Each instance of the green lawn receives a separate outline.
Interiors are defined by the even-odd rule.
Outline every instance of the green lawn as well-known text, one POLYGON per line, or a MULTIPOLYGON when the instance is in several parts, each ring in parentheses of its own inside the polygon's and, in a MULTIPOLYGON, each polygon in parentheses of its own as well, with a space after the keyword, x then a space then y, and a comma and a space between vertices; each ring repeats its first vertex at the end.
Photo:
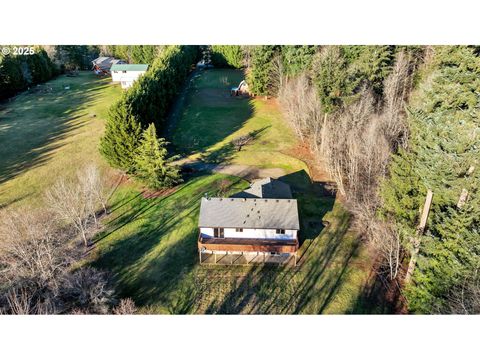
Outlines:
POLYGON ((113 272, 121 296, 132 297, 145 313, 318 313, 333 313, 362 312, 365 308, 358 308, 357 303, 362 296, 363 285, 367 283, 368 271, 364 270, 368 263, 368 259, 358 240, 348 232, 349 216, 338 204, 331 210, 331 201, 319 198, 302 201, 302 213, 314 212, 317 218, 330 221, 330 225, 316 239, 306 239, 302 245, 300 266, 296 268, 285 268, 274 266, 228 267, 202 266, 198 264, 198 254, 196 249, 199 202, 205 192, 215 196, 219 181, 226 178, 231 182, 230 192, 237 191, 247 185, 244 180, 217 174, 196 176, 180 186, 176 192, 163 198, 147 199, 134 189, 124 188, 118 192, 112 205, 113 213, 106 224, 106 230, 97 239, 94 265, 113 272))
POLYGON ((185 101, 186 105, 176 121, 176 125, 172 133, 172 142, 176 150, 193 158, 204 158, 208 161, 237 164, 252 165, 262 168, 281 168, 289 172, 300 170, 308 171, 306 165, 301 161, 288 153, 296 143, 296 138, 283 119, 279 109, 272 100, 252 99, 230 96, 230 88, 237 85, 244 77, 243 72, 238 70, 216 69, 202 72, 192 79, 185 101), (246 147, 240 152, 235 151, 231 145, 231 140, 255 131, 256 137, 252 144, 246 147))
POLYGON ((57 177, 71 175, 85 163, 95 162, 106 168, 98 153, 98 143, 104 128, 104 122, 109 107, 121 93, 120 86, 109 85, 110 79, 99 79, 91 72, 81 72, 78 77, 68 77, 62 76, 21 94, 10 102, 0 105, 0 205, 5 206, 11 204, 30 204, 36 206, 40 205, 43 191, 54 182, 57 177))

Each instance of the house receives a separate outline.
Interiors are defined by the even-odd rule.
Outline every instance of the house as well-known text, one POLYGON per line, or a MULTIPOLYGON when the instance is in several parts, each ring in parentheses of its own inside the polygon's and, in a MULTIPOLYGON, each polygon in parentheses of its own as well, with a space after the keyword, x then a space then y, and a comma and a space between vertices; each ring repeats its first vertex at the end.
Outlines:
POLYGON ((111 68, 112 82, 120 82, 123 89, 131 87, 136 80, 147 71, 149 64, 114 64, 111 68))
POLYGON ((299 219, 297 201, 291 197, 291 191, 288 185, 278 180, 268 178, 252 183, 250 188, 228 198, 214 197, 216 198, 202 197, 200 206, 198 247, 200 263, 205 264, 229 264, 242 265, 268 262, 272 263, 285 264, 292 261, 296 265, 298 245, 299 219))
POLYGON ((94 72, 98 75, 106 75, 110 74, 111 67, 116 64, 125 64, 127 63, 123 60, 117 59, 113 57, 99 57, 92 61, 92 63, 94 72))

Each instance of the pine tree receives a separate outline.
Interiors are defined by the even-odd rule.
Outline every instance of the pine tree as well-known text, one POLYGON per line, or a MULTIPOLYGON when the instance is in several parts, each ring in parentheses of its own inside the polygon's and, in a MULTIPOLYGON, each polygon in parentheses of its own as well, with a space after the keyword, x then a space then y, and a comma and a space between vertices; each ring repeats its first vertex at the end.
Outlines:
POLYGON ((170 164, 176 157, 167 158, 167 151, 166 147, 167 143, 164 138, 157 138, 155 125, 152 123, 143 133, 139 148, 135 155, 135 177, 151 189, 160 189, 170 187, 182 181, 180 172, 178 167, 170 164))
POLYGON ((251 54, 251 68, 248 76, 247 81, 252 92, 257 95, 275 95, 271 93, 271 74, 273 67, 272 62, 276 54, 277 46, 263 45, 261 46, 255 46, 251 54))
MULTIPOLYGON (((416 93, 410 104, 411 110, 408 117, 410 132, 408 148, 396 155, 390 167, 390 176, 382 188, 384 210, 390 217, 394 217, 404 233, 411 234, 417 224, 418 208, 422 203, 426 189, 431 189, 434 194, 425 236, 421 240, 420 255, 412 280, 405 294, 411 311, 424 313, 448 311, 452 290, 464 285, 465 279, 475 279, 480 266, 480 209, 478 196, 480 145, 480 115, 479 111, 480 73, 480 59, 470 47, 451 46, 435 48, 434 58, 424 72, 416 93), (470 192, 466 205, 459 210, 456 205, 463 188, 470 192), (467 170, 475 167, 472 174, 467 170)), ((410 240, 406 236, 404 246, 410 240)))
POLYGON ((141 126, 133 116, 129 114, 126 106, 124 97, 122 97, 118 103, 113 105, 110 110, 108 120, 107 120, 105 133, 100 142, 100 152, 111 166, 125 171, 132 174, 134 167, 134 154, 141 138, 141 126))
POLYGON ((212 52, 211 56, 211 60, 214 66, 219 67, 231 67, 239 69, 243 67, 244 63, 244 54, 241 45, 212 45, 211 48, 212 52))
POLYGON ((318 46, 304 45, 286 45, 281 47, 282 60, 284 68, 285 74, 289 76, 293 76, 297 75, 303 71, 307 71, 310 69, 315 53, 317 52, 318 46))

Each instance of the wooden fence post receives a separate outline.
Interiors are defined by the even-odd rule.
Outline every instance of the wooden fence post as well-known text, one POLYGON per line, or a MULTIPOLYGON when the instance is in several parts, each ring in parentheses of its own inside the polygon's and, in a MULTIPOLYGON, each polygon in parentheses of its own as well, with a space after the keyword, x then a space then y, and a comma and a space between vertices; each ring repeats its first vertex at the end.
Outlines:
POLYGON ((420 246, 420 237, 423 233, 425 228, 429 213, 433 196, 433 192, 430 190, 428 190, 421 217, 419 225, 417 228, 416 235, 412 240, 413 248, 409 264, 405 278, 405 283, 409 283, 416 265, 417 260, 420 246))

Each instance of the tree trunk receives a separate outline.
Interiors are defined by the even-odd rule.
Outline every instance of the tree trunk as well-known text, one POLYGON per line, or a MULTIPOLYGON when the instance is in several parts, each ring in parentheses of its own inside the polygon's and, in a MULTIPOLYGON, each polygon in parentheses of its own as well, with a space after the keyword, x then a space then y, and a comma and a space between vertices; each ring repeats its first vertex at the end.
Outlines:
POLYGON ((416 264, 418 256, 420 245, 420 236, 423 235, 427 220, 433 196, 433 192, 430 190, 428 190, 419 225, 417 229, 417 237, 411 239, 413 248, 409 264, 405 278, 405 282, 407 285, 410 281, 414 271, 416 264))

